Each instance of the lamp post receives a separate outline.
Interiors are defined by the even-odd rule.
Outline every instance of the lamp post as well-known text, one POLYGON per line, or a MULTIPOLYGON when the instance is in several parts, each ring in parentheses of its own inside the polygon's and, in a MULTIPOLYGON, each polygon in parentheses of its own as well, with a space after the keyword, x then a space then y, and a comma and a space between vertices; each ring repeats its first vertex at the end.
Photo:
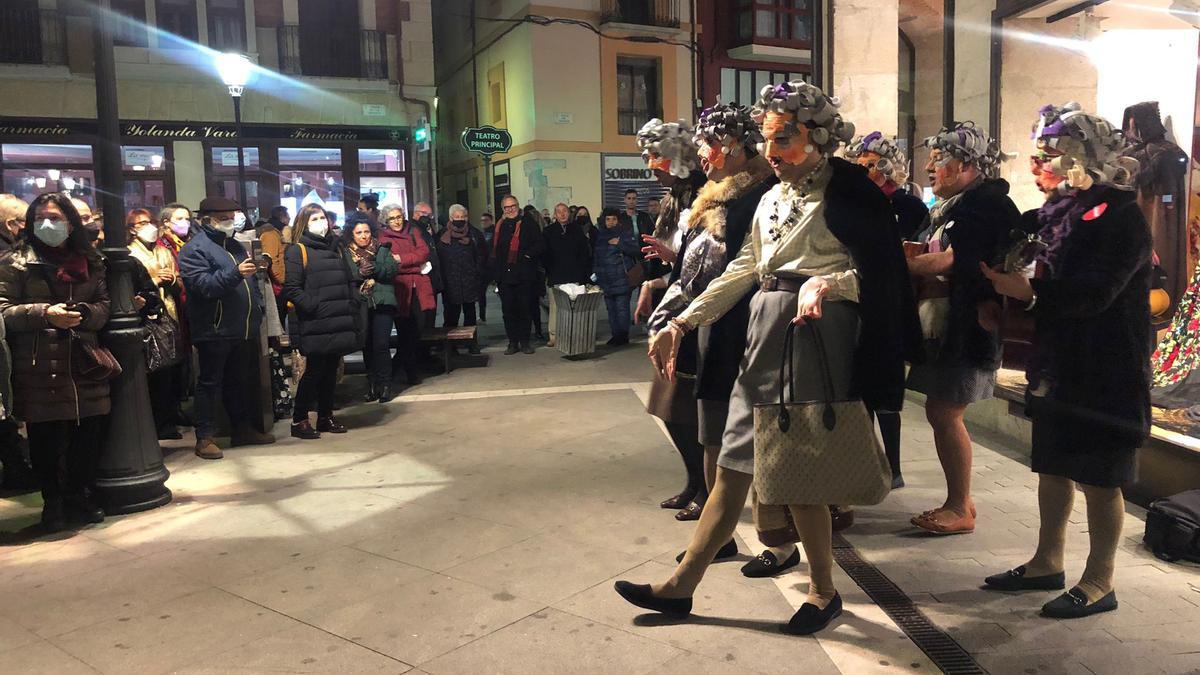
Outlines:
POLYGON ((237 141, 237 200, 243 211, 247 210, 245 187, 245 165, 243 151, 243 139, 241 113, 241 97, 253 67, 248 58, 244 55, 236 53, 221 53, 216 58, 216 65, 220 76, 223 82, 227 87, 233 102, 233 106, 237 141))
POLYGON ((124 221, 123 187, 115 64, 113 54, 112 20, 107 9, 108 1, 86 3, 93 21, 93 33, 98 130, 96 141, 97 168, 95 193, 104 215, 106 276, 111 306, 110 319, 101 335, 102 341, 115 355, 122 367, 122 373, 110 382, 111 409, 103 448, 98 458, 94 490, 99 503, 109 515, 147 510, 168 503, 172 496, 165 484, 169 474, 164 465, 151 412, 146 365, 142 346, 145 333, 141 317, 133 303, 133 270, 137 262, 131 258, 125 244, 128 234, 124 221))

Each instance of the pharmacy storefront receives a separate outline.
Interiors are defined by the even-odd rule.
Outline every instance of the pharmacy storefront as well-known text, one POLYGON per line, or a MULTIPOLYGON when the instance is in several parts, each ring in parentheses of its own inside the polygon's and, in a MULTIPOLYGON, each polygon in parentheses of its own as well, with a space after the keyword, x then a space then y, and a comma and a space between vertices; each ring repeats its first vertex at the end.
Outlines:
MULTIPOLYGON (((264 217, 268 208, 281 203, 294 213, 301 204, 319 203, 340 217, 353 208, 362 193, 376 193, 381 204, 396 203, 411 208, 411 130, 406 127, 359 127, 244 124, 243 129, 243 160, 246 179, 246 206, 251 218, 264 217)), ((231 123, 123 121, 121 125, 125 208, 157 208, 176 200, 193 207, 205 196, 215 194, 237 198, 237 128, 231 123)), ((94 120, 0 118, 0 172, 3 178, 3 190, 28 200, 47 190, 64 191, 95 205, 95 159, 97 124, 94 120)))

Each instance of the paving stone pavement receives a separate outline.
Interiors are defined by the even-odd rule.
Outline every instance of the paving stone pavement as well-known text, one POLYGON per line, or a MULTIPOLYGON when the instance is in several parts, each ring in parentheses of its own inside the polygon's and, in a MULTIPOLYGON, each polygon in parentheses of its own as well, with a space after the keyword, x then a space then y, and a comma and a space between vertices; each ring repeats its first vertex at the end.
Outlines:
MULTIPOLYGON (((776 629, 804 599, 805 566, 776 580, 745 580, 737 569, 757 548, 747 509, 740 530, 738 561, 713 565, 697 596, 694 620, 665 623, 623 603, 610 588, 617 577, 643 582, 665 578, 693 529, 657 506, 684 483, 680 463, 655 422, 642 411, 647 371, 642 344, 583 360, 562 359, 552 350, 506 357, 490 347, 487 367, 465 367, 410 390, 389 405, 348 405, 341 415, 352 432, 308 442, 288 438, 286 424, 277 425, 278 444, 230 451, 222 462, 199 461, 179 441, 167 457, 175 501, 155 511, 116 518, 73 534, 0 545, 0 670, 13 673, 305 672, 454 673, 806 673, 935 672, 934 666, 839 569, 837 581, 849 608, 844 618, 818 638, 788 638, 776 629)), ((904 429, 906 487, 875 508, 861 508, 848 540, 915 599, 921 608, 993 673, 1200 673, 1200 573, 1158 561, 1139 547, 1144 513, 1130 506, 1118 570, 1121 611, 1063 624, 1035 616, 1044 596, 979 592, 982 576, 1023 562, 1036 539, 1035 479, 1016 454, 987 439, 976 439, 975 492, 981 519, 974 535, 935 539, 915 537, 906 520, 941 499, 941 473, 919 406, 909 406, 904 429)), ((0 530, 14 532, 37 520, 39 499, 28 496, 0 500, 0 530)), ((1070 572, 1078 575, 1087 545, 1080 497, 1068 547, 1070 572)))

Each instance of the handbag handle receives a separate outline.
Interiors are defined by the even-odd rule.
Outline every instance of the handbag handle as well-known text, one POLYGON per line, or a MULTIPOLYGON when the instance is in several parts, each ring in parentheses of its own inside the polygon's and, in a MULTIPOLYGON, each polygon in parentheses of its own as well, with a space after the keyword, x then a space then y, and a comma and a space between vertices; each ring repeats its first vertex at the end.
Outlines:
MULTIPOLYGON (((779 407, 778 422, 780 430, 786 432, 790 427, 790 415, 786 403, 795 403, 794 379, 794 352, 796 324, 789 322, 784 340, 779 379, 779 407), (785 377, 787 386, 787 398, 785 398, 785 377)), ((822 425, 831 432, 837 425, 836 412, 833 405, 835 398, 834 386, 822 337, 816 321, 810 319, 805 322, 809 326, 817 351, 817 358, 824 394, 824 407, 822 415, 822 425)))

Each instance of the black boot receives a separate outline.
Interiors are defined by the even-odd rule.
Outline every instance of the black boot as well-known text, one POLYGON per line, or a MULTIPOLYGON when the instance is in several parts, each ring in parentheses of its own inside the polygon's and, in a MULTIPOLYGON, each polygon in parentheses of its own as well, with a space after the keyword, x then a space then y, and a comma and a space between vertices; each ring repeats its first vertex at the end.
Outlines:
POLYGON ((372 402, 377 400, 381 397, 374 382, 368 384, 367 390, 363 397, 364 402, 372 402))
POLYGON ((62 497, 44 497, 44 504, 41 519, 41 526, 44 532, 49 533, 56 533, 66 529, 66 521, 64 513, 62 497))
POLYGON ((516 342, 510 342, 504 353, 506 355, 513 355, 519 352, 520 348, 516 342))
POLYGON ((85 524, 100 523, 104 521, 104 511, 93 503, 84 493, 65 497, 62 502, 65 515, 70 521, 85 524))

